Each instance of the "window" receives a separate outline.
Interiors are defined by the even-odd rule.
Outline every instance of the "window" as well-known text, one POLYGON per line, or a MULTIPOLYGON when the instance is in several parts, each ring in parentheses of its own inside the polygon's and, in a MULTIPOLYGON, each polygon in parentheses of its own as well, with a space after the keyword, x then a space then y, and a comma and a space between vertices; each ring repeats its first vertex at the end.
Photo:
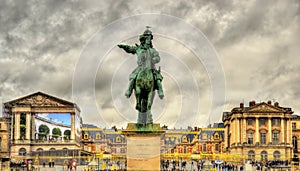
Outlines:
POLYGON ((121 142, 121 138, 119 137, 120 136, 116 137, 116 142, 119 143, 121 142))
POLYGON ((188 141, 186 136, 183 136, 182 141, 182 143, 187 143, 188 141))
POLYGON ((266 144, 266 133, 260 133, 260 144, 266 144))
POLYGON ((272 119, 272 126, 279 126, 279 119, 272 119))
POLYGON ((205 133, 203 133, 202 138, 203 140, 207 139, 207 134, 205 133))
POLYGON ((297 152, 298 151, 297 142, 297 137, 295 136, 292 137, 292 142, 294 150, 294 152, 297 152))
POLYGON ((214 135, 214 139, 219 139, 219 134, 216 132, 214 135))
POLYGON ((2 147, 2 137, 0 137, 0 150, 2 147))
POLYGON ((296 123, 294 121, 292 124, 292 129, 295 130, 296 128, 296 123))
POLYGON ((261 154, 261 161, 267 161, 268 159, 268 153, 266 151, 262 151, 261 154))
POLYGON ((26 149, 24 148, 20 148, 19 151, 19 156, 25 156, 26 154, 26 149))
POLYGON ((279 151, 275 151, 273 155, 274 155, 274 159, 276 160, 279 160, 280 158, 280 152, 279 151))
POLYGON ((248 144, 253 144, 253 133, 252 132, 248 132, 248 144))
POLYGON ((253 120, 252 119, 248 119, 247 122, 247 123, 249 126, 253 124, 253 120))
POLYGON ((219 151, 219 144, 215 144, 215 151, 219 151))
POLYGON ((206 148, 206 144, 203 144, 203 150, 205 153, 207 149, 206 148))
POLYGON ((86 132, 84 135, 84 139, 88 139, 88 134, 86 132))
POLYGON ((260 122, 260 126, 265 126, 266 124, 266 119, 260 119, 259 122, 260 122))
POLYGON ((279 133, 277 132, 273 132, 272 140, 273 144, 276 144, 277 145, 279 141, 279 133))
POLYGON ((98 134, 100 133, 96 134, 96 139, 99 140, 100 138, 100 134, 98 134))
POLYGON ((252 160, 253 162, 255 159, 255 152, 251 150, 251 151, 248 152, 248 159, 252 160))

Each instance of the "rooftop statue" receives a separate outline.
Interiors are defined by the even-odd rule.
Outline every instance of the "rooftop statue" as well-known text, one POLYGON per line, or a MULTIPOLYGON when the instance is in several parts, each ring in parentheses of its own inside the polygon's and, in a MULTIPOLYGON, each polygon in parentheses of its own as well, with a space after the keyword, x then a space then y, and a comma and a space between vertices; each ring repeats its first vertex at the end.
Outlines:
POLYGON ((118 47, 123 49, 125 52, 137 55, 137 66, 129 76, 129 86, 125 93, 125 97, 129 98, 134 90, 135 95, 136 99, 136 110, 138 110, 138 117, 137 124, 144 124, 153 123, 152 115, 151 113, 151 109, 156 89, 160 98, 163 99, 164 95, 162 87, 162 82, 161 84, 163 78, 160 72, 160 68, 156 70, 155 64, 160 63, 160 57, 158 53, 154 47, 153 49, 152 42, 153 36, 151 31, 149 29, 148 25, 147 28, 142 35, 139 36, 140 44, 137 44, 134 46, 119 44, 118 47))

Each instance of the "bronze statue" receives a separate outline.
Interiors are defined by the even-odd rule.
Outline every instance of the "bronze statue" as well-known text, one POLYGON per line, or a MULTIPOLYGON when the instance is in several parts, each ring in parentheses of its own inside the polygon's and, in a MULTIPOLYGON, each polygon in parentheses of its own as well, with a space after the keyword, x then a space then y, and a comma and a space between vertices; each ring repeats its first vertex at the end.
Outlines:
POLYGON ((129 76, 129 81, 130 81, 128 89, 125 94, 126 97, 129 98, 134 90, 136 99, 136 108, 139 112, 138 119, 138 123, 141 124, 153 123, 151 111, 152 102, 155 94, 154 95, 155 90, 158 90, 158 94, 161 99, 165 96, 164 95, 162 87, 162 82, 161 84, 163 78, 160 72, 160 69, 157 70, 155 66, 156 63, 160 62, 160 57, 158 53, 154 47, 153 49, 152 42, 153 36, 151 31, 149 29, 148 25, 147 28, 142 35, 139 35, 140 45, 137 44, 134 46, 119 44, 118 47, 124 49, 128 53, 137 54, 137 63, 138 65, 129 76))

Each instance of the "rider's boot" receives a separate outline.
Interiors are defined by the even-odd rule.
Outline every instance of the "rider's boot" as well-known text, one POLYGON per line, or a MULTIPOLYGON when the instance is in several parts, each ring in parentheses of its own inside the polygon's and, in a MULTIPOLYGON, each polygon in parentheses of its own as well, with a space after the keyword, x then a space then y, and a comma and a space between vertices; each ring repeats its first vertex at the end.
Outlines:
POLYGON ((160 80, 157 80, 158 96, 159 94, 160 99, 163 99, 164 97, 164 95, 161 82, 160 80))
POLYGON ((131 95, 133 90, 134 83, 134 79, 133 79, 131 80, 130 81, 129 86, 127 92, 126 90, 125 95, 128 99, 131 95))

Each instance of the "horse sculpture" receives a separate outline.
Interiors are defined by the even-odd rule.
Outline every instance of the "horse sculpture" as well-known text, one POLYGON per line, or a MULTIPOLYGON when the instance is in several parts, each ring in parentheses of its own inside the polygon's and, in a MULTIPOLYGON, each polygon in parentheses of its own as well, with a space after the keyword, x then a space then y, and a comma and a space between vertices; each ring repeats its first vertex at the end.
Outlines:
POLYGON ((146 57, 146 58, 141 64, 141 69, 138 73, 136 78, 134 90, 135 90, 136 104, 136 108, 139 112, 138 115, 138 123, 146 124, 147 123, 153 123, 151 111, 151 107, 153 102, 154 94, 155 96, 154 87, 154 81, 153 70, 151 67, 151 59, 150 57, 146 57))
POLYGON ((153 36, 151 31, 149 30, 148 26, 144 33, 139 37, 141 44, 139 45, 137 44, 134 46, 120 44, 117 46, 123 49, 128 53, 135 54, 138 56, 137 61, 138 65, 130 75, 129 78, 130 81, 128 90, 126 91, 125 96, 129 98, 134 90, 136 99, 136 110, 138 110, 138 118, 137 123, 145 125, 146 124, 152 124, 153 122, 151 111, 151 107, 153 102, 156 88, 158 90, 158 94, 161 99, 165 96, 164 95, 161 82, 163 78, 160 72, 160 68, 158 71, 155 67, 156 63, 160 62, 160 57, 158 53, 154 47, 153 49, 152 42, 153 36))

